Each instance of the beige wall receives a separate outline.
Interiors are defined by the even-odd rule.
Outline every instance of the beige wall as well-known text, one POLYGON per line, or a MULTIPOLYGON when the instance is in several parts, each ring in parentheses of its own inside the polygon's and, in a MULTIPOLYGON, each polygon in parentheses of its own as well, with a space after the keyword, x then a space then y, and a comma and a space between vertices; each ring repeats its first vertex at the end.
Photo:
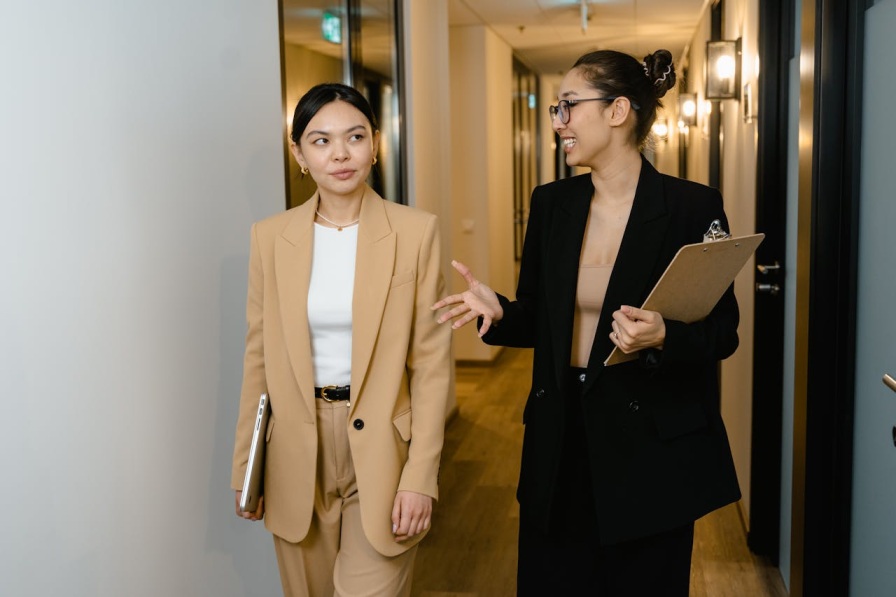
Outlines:
MULTIPOLYGON (((751 455, 754 300, 754 280, 755 262, 751 257, 736 280, 735 289, 741 313, 739 331, 740 347, 735 354, 722 364, 722 412, 725 419, 743 494, 743 515, 749 529, 749 502, 751 455)), ((726 212, 734 235, 750 234, 755 231, 757 129, 755 123, 745 123, 742 114, 742 101, 727 100, 722 102, 722 128, 723 132, 721 188, 725 201, 726 212)), ((758 48, 758 0, 727 0, 722 34, 725 39, 742 38, 743 49, 742 60, 743 83, 750 82, 754 95, 757 89, 755 65, 758 48)))
MULTIPOLYGON (((513 255, 513 216, 512 91, 512 50, 490 30, 481 26, 464 26, 450 28, 451 133, 450 138, 452 167, 455 174, 451 193, 453 210, 452 225, 453 257, 469 266, 476 277, 484 281, 496 291, 511 298, 515 296, 515 265, 513 255)), ((478 339, 474 326, 468 326, 456 333, 458 360, 488 361, 496 357, 500 349, 485 345, 478 339)), ((460 292, 466 288, 464 280, 455 274, 451 279, 452 292, 460 292)))
MULTIPOLYGON (((740 345, 736 353, 722 364, 722 412, 728 431, 743 496, 742 513, 748 525, 751 457, 754 299, 753 283, 755 263, 751 258, 735 281, 735 290, 741 313, 739 329, 740 345)), ((732 235, 752 234, 755 230, 755 191, 757 136, 756 124, 744 122, 742 101, 727 100, 720 102, 722 130, 721 171, 720 183, 732 235)), ((680 75, 685 65, 689 66, 687 91, 698 94, 698 121, 689 131, 687 158, 689 179, 709 184, 709 108, 705 99, 705 45, 710 35, 710 16, 707 8, 689 45, 690 49, 677 66, 680 75)), ((757 98, 756 58, 758 50, 758 0, 726 0, 722 37, 726 39, 742 38, 742 83, 750 83, 755 107, 757 98)), ((664 99, 670 122, 677 122, 677 91, 664 99)), ((658 162, 662 165, 668 163, 663 151, 658 151, 658 162)), ((673 170, 660 166, 661 171, 677 175, 677 161, 673 170)), ((684 136, 675 129, 676 142, 684 142, 684 136)), ((673 144, 669 143, 667 151, 672 151, 673 144)))
POLYGON ((407 105, 406 123, 408 144, 408 200, 409 204, 442 215, 443 241, 450 250, 450 230, 452 167, 448 140, 451 135, 448 32, 447 21, 447 0, 405 0, 406 77, 405 77, 407 105))
POLYGON ((678 177, 679 171, 679 142, 680 138, 677 127, 677 111, 678 93, 677 88, 669 91, 661 100, 664 106, 657 111, 657 122, 664 118, 669 129, 666 140, 656 137, 652 134, 648 139, 648 148, 652 151, 644 152, 653 154, 652 163, 662 173, 678 177))
POLYGON ((689 66, 687 85, 687 92, 697 93, 697 102, 698 112, 696 125, 690 127, 687 140, 687 156, 688 178, 704 184, 709 184, 709 122, 711 107, 705 99, 705 44, 711 34, 709 13, 708 9, 704 14, 693 37, 689 46, 690 50, 682 62, 682 66, 689 66))
POLYGON ((562 75, 545 75, 540 77, 539 84, 539 99, 541 146, 540 164, 538 184, 543 184, 557 180, 554 154, 556 150, 557 137, 552 127, 552 123, 548 111, 548 106, 557 104, 559 86, 562 79, 562 75))
MULTIPOLYGON (((404 78, 406 101, 406 112, 403 116, 406 124, 407 154, 407 203, 440 216, 443 257, 443 272, 450 291, 458 276, 450 266, 452 255, 452 207, 451 203, 452 167, 450 151, 451 125, 448 72, 449 57, 447 0, 404 0, 403 11, 406 73, 404 78)), ((453 390, 448 412, 456 411, 457 406, 453 390)), ((460 338, 455 333, 455 348, 460 338)))

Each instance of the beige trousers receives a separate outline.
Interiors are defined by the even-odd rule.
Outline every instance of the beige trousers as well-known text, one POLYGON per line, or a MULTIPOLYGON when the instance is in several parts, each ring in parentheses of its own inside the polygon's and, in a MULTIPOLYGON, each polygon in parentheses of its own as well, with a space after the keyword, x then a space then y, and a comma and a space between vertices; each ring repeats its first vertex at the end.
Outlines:
POLYGON ((347 434, 348 402, 331 402, 317 398, 318 464, 314 511, 308 535, 300 543, 292 543, 273 535, 284 595, 288 597, 409 597, 416 546, 396 557, 383 556, 369 544, 362 527, 356 480, 347 434))

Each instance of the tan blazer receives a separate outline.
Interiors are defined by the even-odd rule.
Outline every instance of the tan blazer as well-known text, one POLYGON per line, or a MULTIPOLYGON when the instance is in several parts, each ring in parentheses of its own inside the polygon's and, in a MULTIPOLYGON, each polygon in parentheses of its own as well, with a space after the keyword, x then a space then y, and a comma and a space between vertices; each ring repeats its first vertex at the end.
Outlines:
MULTIPOLYGON (((440 243, 436 215, 385 201, 367 187, 361 204, 352 310, 351 399, 348 434, 357 480, 364 533, 375 549, 386 557, 400 554, 421 540, 424 534, 400 544, 393 541, 391 515, 397 490, 408 490, 438 498, 438 476, 451 371, 451 327, 438 325, 430 306, 444 294, 444 282, 440 270, 440 243)), ((247 312, 248 322, 240 412, 237 424, 231 487, 241 489, 259 394, 268 391, 272 410, 267 435, 264 489, 266 529, 284 539, 297 543, 307 535, 313 511, 318 446, 310 333, 307 318, 307 300, 312 259, 314 213, 320 197, 316 194, 304 204, 252 225, 247 312)))

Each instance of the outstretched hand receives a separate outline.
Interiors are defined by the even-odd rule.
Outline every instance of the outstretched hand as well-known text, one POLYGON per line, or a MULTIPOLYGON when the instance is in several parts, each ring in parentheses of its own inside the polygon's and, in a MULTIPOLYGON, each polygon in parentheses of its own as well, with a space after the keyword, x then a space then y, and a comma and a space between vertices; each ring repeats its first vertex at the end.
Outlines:
POLYGON ((610 337, 614 344, 627 354, 649 347, 662 348, 665 340, 665 323, 661 314, 655 311, 644 310, 628 306, 623 306, 613 313, 612 331, 610 337))
POLYGON ((503 316, 503 310, 494 291, 474 277, 467 266, 457 261, 452 261, 452 266, 463 276, 467 283, 469 289, 461 293, 448 296, 435 303, 431 308, 435 310, 452 305, 456 305, 437 319, 438 323, 443 323, 454 318, 452 329, 458 329, 481 316, 484 322, 478 332, 479 337, 483 336, 493 324, 498 322, 503 316))

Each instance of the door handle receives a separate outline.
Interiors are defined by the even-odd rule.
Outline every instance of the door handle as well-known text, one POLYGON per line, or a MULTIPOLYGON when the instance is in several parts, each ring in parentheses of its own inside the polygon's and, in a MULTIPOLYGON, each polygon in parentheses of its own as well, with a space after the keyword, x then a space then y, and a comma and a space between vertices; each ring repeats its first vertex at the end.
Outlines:
POLYGON ((769 284, 757 283, 755 286, 756 292, 762 294, 769 294, 775 296, 779 294, 780 290, 780 286, 777 284, 769 284))
MULTIPOLYGON (((892 390, 896 393, 896 379, 885 373, 882 380, 885 385, 886 385, 892 390)), ((894 437, 894 441, 896 441, 896 437, 894 437)))

